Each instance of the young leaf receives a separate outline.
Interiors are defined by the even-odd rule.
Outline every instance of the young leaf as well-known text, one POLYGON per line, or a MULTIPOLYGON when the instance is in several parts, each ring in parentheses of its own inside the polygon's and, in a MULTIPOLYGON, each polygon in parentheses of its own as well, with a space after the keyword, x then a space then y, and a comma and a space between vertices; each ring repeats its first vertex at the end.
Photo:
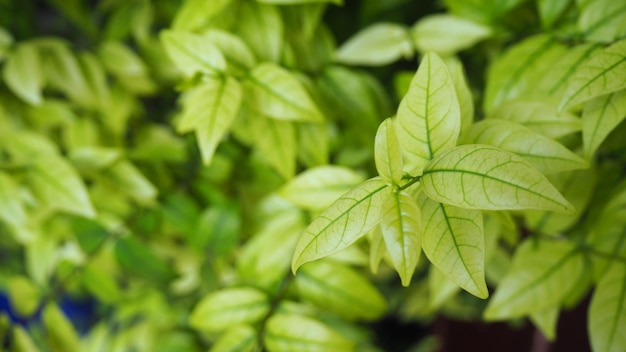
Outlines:
POLYGON ((220 332, 241 324, 252 324, 261 320, 268 312, 270 308, 270 303, 266 294, 260 290, 250 287, 238 287, 236 288, 226 288, 209 294, 202 298, 193 309, 189 318, 189 325, 195 329, 213 332, 220 332))
POLYGON ((401 277, 402 285, 406 287, 409 285, 420 256, 422 236, 421 215, 420 211, 414 198, 403 191, 392 192, 391 196, 383 203, 381 218, 381 227, 384 240, 394 266, 401 277))
POLYGON ((127 160, 121 160, 115 164, 104 173, 104 176, 108 182, 112 182, 113 184, 138 202, 146 204, 152 203, 155 199, 158 192, 156 188, 141 172, 134 164, 127 160))
POLYGON ((594 52, 600 49, 600 46, 588 43, 582 43, 571 48, 552 64, 550 70, 543 73, 543 77, 536 82, 533 88, 536 93, 532 96, 542 99, 548 98, 551 103, 558 105, 579 67, 587 62, 594 52))
POLYGON ((550 183, 543 175, 520 157, 492 146, 480 145, 462 145, 439 156, 425 167, 421 180, 421 184, 426 195, 436 201, 470 209, 498 210, 509 209, 523 209, 527 208, 548 210, 567 213, 575 210, 550 183))
POLYGON ((240 3, 239 16, 237 20, 238 26, 235 31, 241 39, 250 46, 256 57, 261 61, 265 61, 274 63, 278 63, 283 49, 283 40, 285 32, 282 18, 277 7, 273 5, 263 4, 255 1, 247 2, 240 3))
POLYGON ((609 43, 617 39, 626 35, 626 4, 622 2, 609 0, 594 0, 582 7, 578 20, 578 27, 588 41, 596 41, 609 43))
POLYGON ((484 102, 484 111, 489 112, 506 101, 518 98, 525 93, 532 93, 537 82, 550 65, 546 64, 562 57, 566 48, 547 35, 539 35, 525 40, 514 46, 496 60, 491 66, 488 73, 484 102))
POLYGON ((570 242, 542 241, 527 240, 518 248, 513 261, 512 267, 504 279, 499 285, 484 314, 484 319, 491 320, 512 319, 521 317, 529 313, 542 311, 558 305, 561 301, 571 290, 576 283, 572 278, 578 277, 584 266, 584 258, 570 242))
POLYGON ((306 166, 310 168, 328 164, 329 156, 329 129, 326 124, 312 123, 298 123, 296 127, 297 128, 298 144, 298 159, 306 166))
POLYGON ((429 269, 428 278, 429 302, 429 308, 433 310, 439 309, 461 289, 455 282, 451 280, 440 270, 435 265, 431 265, 429 269))
POLYGON ((626 70, 626 39, 617 42, 606 48, 597 51, 583 64, 579 66, 569 83, 559 106, 559 110, 564 110, 583 102, 587 101, 599 96, 615 92, 626 88, 626 75, 623 74, 626 70))
POLYGON ((248 325, 240 325, 229 329, 223 334, 220 337, 211 348, 208 352, 252 352, 256 351, 257 333, 255 329, 248 325))
POLYGON ((24 226, 28 221, 28 217, 22 200, 19 195, 20 191, 20 187, 19 186, 10 175, 0 171, 0 219, 6 223, 17 227, 24 226))
POLYGON ((484 268, 485 256, 485 243, 482 212, 474 210, 462 209, 449 205, 438 203, 420 193, 419 200, 424 230, 422 245, 425 254, 433 264, 451 280, 470 293, 480 298, 486 298, 488 294, 485 278, 484 268))
POLYGON ((558 112, 556 105, 548 102, 535 100, 516 100, 503 103, 497 108, 492 111, 487 117, 497 119, 507 120, 519 123, 529 128, 550 138, 554 139, 582 130, 582 124, 579 117, 566 111, 558 112))
POLYGON ((585 104, 582 117, 583 125, 583 140, 584 154, 586 158, 590 159, 608 135, 612 131, 626 118, 626 89, 615 93, 598 97, 590 101, 585 104))
POLYGON ((376 168, 381 179, 390 184, 398 185, 401 182, 403 174, 403 168, 401 152, 398 140, 395 131, 395 125, 393 119, 387 119, 380 124, 380 125, 375 138, 375 158, 376 168))
POLYGON ((365 276, 353 270, 347 266, 325 260, 307 264, 302 267, 295 280, 298 291, 302 298, 311 302, 321 308, 326 309, 347 319, 372 320, 379 318, 385 313, 387 306, 385 299, 372 283, 367 280, 365 276))
POLYGON ((193 88, 182 97, 183 111, 177 126, 180 132, 195 130, 204 163, 208 165, 211 161, 218 144, 227 132, 238 114, 242 98, 242 88, 238 81, 230 77, 208 77, 198 86, 193 88))
POLYGON ((326 325, 316 320, 306 317, 294 314, 275 314, 267 322, 266 329, 263 339, 267 351, 280 352, 300 351, 321 352, 329 351, 336 352, 349 352, 354 351, 354 343, 343 336, 326 325))
POLYGON ((186 31, 191 31, 203 26, 206 23, 221 13, 233 0, 214 0, 210 1, 198 0, 186 0, 180 7, 174 18, 171 26, 173 30, 186 31))
POLYGON ((464 135, 474 120, 474 111, 475 109, 473 96, 467 80, 462 62, 457 57, 449 57, 445 61, 451 76, 455 89, 459 104, 460 110, 461 122, 460 133, 464 135))
POLYGON ((290 121, 279 120, 270 118, 266 118, 263 116, 252 116, 251 126, 253 126, 254 140, 255 145, 265 159, 278 173, 284 180, 289 180, 295 175, 295 166, 297 155, 297 144, 294 123, 290 121))
POLYGON ((293 74, 277 65, 270 63, 261 63, 254 68, 250 73, 246 82, 246 97, 251 109, 273 119, 284 120, 322 122, 324 118, 304 87, 293 74))
POLYGON ((257 61, 248 45, 239 37, 229 32, 213 28, 204 32, 203 35, 220 49, 228 63, 228 69, 238 76, 243 76, 258 63, 257 61))
POLYGON ((382 204, 389 195, 389 187, 379 178, 372 178, 346 193, 332 204, 316 218, 310 224, 304 232, 298 243, 292 259, 292 268, 294 272, 303 264, 338 252, 346 248, 368 232, 379 222, 382 204))
POLYGON ((40 350, 32 339, 29 333, 20 325, 14 324, 12 330, 12 352, 39 352, 40 350))
POLYGON ((367 236, 369 243, 370 250, 369 253, 369 260, 370 270, 375 274, 377 273, 381 261, 386 253, 386 250, 382 233, 382 230, 380 226, 375 226, 372 230, 368 232, 367 236))
POLYGON ((58 350, 79 351, 79 336, 71 322, 68 318, 55 303, 50 303, 43 309, 42 318, 46 333, 46 345, 54 350, 58 350))
POLYGON ((511 121, 495 119, 487 119, 474 124, 468 134, 466 139, 466 143, 484 144, 496 146, 503 150, 517 154, 544 174, 553 173, 585 168, 589 166, 587 162, 559 143, 530 129, 511 121))
POLYGON ((209 40, 202 36, 188 32, 167 30, 160 33, 160 38, 168 55, 179 70, 187 77, 191 77, 198 72, 205 73, 220 73, 224 71, 226 67, 226 62, 224 57, 220 50, 209 40))
POLYGON ((3 78, 9 88, 19 97, 30 104, 35 105, 39 105, 43 100, 42 96, 43 74, 42 76, 39 54, 36 47, 30 44, 22 44, 17 46, 10 54, 7 59, 3 71, 3 78))
POLYGON ((377 23, 363 29, 347 40, 342 46, 338 48, 336 55, 336 61, 341 63, 353 65, 382 66, 391 63, 401 58, 412 58, 414 50, 408 30, 404 25, 389 23, 377 23))
POLYGON ((66 211, 74 214, 91 218, 95 216, 95 212, 85 186, 74 168, 61 157, 52 155, 47 155, 38 158, 33 164, 29 172, 29 179, 36 195, 40 197, 50 208, 66 211))
POLYGON ((530 318, 534 325, 541 331, 545 338, 549 341, 554 341, 556 337, 556 332, 559 315, 559 307, 550 307, 550 308, 537 312, 533 312, 530 314, 530 318))
POLYGON ((557 21, 573 0, 554 1, 550 0, 538 0, 537 4, 542 24, 544 28, 551 28, 557 21))
POLYGON ((449 56, 453 55, 457 52, 471 47, 477 43, 491 36, 491 28, 460 17, 447 14, 437 14, 424 17, 413 25, 411 32, 415 46, 420 52, 435 52, 443 56, 449 56))
POLYGON ((298 206, 307 209, 323 209, 327 207, 342 195, 364 181, 362 176, 348 168, 337 166, 327 165, 309 169, 300 174, 288 183, 280 190, 280 194, 288 200, 298 206))
POLYGON ((588 326, 591 343, 593 350, 598 351, 616 352, 621 351, 626 347, 626 335, 623 334, 626 329, 626 265, 616 262, 607 271, 597 285, 590 305, 588 326))
POLYGON ((412 172, 417 172, 435 156, 455 147, 460 130, 460 110, 455 88, 447 68, 443 61, 434 53, 428 53, 424 57, 411 83, 409 90, 400 103, 397 113, 396 127, 398 139, 407 164, 412 172))

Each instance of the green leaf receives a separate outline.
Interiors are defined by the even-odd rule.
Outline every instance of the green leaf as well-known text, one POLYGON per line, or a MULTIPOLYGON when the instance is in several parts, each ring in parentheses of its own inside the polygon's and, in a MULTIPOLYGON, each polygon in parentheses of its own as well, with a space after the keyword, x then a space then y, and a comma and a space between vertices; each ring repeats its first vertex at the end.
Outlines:
POLYGON ((12 332, 12 352, 39 352, 40 350, 30 336, 26 330, 22 326, 15 324, 17 325, 13 325, 12 332))
POLYGON ((541 331, 545 338, 549 341, 554 341, 556 337, 556 332, 558 320, 560 312, 559 307, 552 307, 538 312, 534 312, 530 314, 530 318, 534 325, 541 331))
POLYGON ((129 161, 125 160, 121 160, 108 169, 103 174, 107 181, 112 183, 116 187, 140 203, 147 204, 154 202, 158 194, 156 188, 141 172, 136 166, 129 161))
POLYGON ((202 298, 193 309, 189 318, 189 324, 192 328, 204 331, 217 332, 223 331, 241 324, 252 324, 261 320, 269 311, 270 307, 270 303, 266 294, 260 290, 250 287, 237 287, 233 288, 226 288, 209 294, 202 298))
POLYGON ((310 123, 297 123, 298 147, 298 159, 306 166, 310 168, 328 164, 329 160, 329 129, 326 124, 310 123))
POLYGON ((421 178, 422 186, 426 195, 436 201, 470 209, 498 210, 511 209, 523 209, 527 208, 548 210, 566 213, 574 211, 573 207, 558 192, 543 175, 520 157, 492 146, 480 145, 463 145, 444 153, 427 165, 421 178))
POLYGON ((229 329, 223 334, 220 337, 211 348, 208 352, 252 352, 256 351, 257 333, 255 329, 248 325, 239 325, 241 326, 236 326, 229 329))
POLYGON ((591 159, 601 144, 606 138, 626 117, 626 89, 615 93, 602 96, 593 99, 585 104, 582 117, 583 125, 583 140, 584 154, 586 158, 591 159))
POLYGON ((380 226, 376 226, 366 234, 369 242, 370 251, 369 252, 369 260, 370 270, 375 274, 377 273, 381 261, 386 253, 386 250, 382 233, 382 230, 380 226))
POLYGON ((474 124, 468 134, 466 140, 469 143, 493 145, 503 150, 517 154, 544 174, 553 173, 585 168, 589 166, 587 162, 559 143, 532 130, 514 122, 505 120, 493 119, 487 119, 474 124))
POLYGON ((238 25, 234 32, 248 44, 259 61, 265 61, 275 63, 279 63, 284 44, 283 40, 285 33, 283 21, 281 17, 280 12, 276 6, 264 4, 254 1, 248 1, 240 3, 239 14, 237 21, 238 25))
MULTIPOLYGON (((89 96, 91 100, 87 103, 92 107, 103 110, 107 110, 111 102, 111 93, 108 84, 106 73, 102 63, 94 54, 86 52, 79 54, 78 59, 87 84, 91 93, 89 96)), ((154 90, 154 83, 147 78, 147 71, 142 72, 146 77, 136 77, 144 79, 139 79, 139 83, 135 83, 130 85, 124 85, 130 89, 140 85, 144 82, 148 81, 149 87, 145 90, 137 90, 137 94, 151 92, 154 90)), ((120 80, 120 83, 124 83, 131 80, 124 77, 124 81, 120 80)))
POLYGON ((308 169, 300 174, 284 186, 279 192, 283 197, 299 207, 307 209, 318 210, 326 208, 342 195, 355 187, 363 181, 363 176, 345 167, 328 165, 308 169))
POLYGON ((448 278, 446 274, 445 274, 434 265, 431 265, 428 274, 429 308, 434 311, 439 309, 461 289, 456 283, 448 278))
POLYGON ((584 258, 570 242, 560 241, 527 240, 517 250, 514 257, 512 267, 497 289, 484 313, 484 318, 488 320, 497 320, 518 318, 533 312, 539 312, 558 305, 561 301, 572 289, 577 281, 571 279, 578 277, 584 266, 584 258))
POLYGON ((497 119, 507 120, 519 123, 531 129, 548 137, 555 139, 581 130, 582 126, 581 119, 577 116, 566 111, 559 112, 556 105, 544 101, 530 100, 516 100, 503 103, 491 112, 487 117, 497 119))
POLYGON ((436 14, 426 16, 422 18, 411 27, 411 32, 415 46, 420 52, 435 52, 443 56, 451 56, 457 52, 471 47, 477 43, 490 37, 492 33, 491 28, 467 19, 447 14, 436 14))
POLYGON ((485 111, 489 112, 503 103, 533 92, 537 83, 550 66, 546 64, 561 58, 566 50, 564 46, 560 44, 548 35, 538 35, 525 40, 512 47, 492 63, 488 71, 487 81, 483 106, 485 111))
POLYGON ((567 8, 571 4, 572 0, 555 1, 551 0, 537 0, 537 4, 541 21, 544 28, 551 28, 559 19, 567 8))
POLYGON ((43 56, 45 55, 44 67, 45 71, 46 81, 51 88, 55 88, 62 92, 74 102, 84 107, 93 107, 94 101, 97 101, 91 88, 90 87, 80 62, 75 54, 69 48, 65 42, 55 42, 51 47, 41 51, 43 56))
POLYGON ((115 256, 121 267, 130 273, 159 284, 165 284, 172 280, 175 276, 173 269, 147 245, 138 239, 129 236, 120 238, 115 242, 115 256))
POLYGON ((290 180, 295 174, 297 151, 296 131, 293 122, 289 121, 266 118, 262 116, 252 116, 250 121, 253 129, 255 145, 265 159, 278 173, 284 180, 290 180))
POLYGON ((421 251, 422 232, 421 219, 421 213, 414 198, 403 191, 394 191, 391 196, 382 205, 381 224, 382 234, 388 251, 395 268, 400 275, 403 287, 409 286, 414 271, 418 263, 421 251))
POLYGON ((191 242, 203 253, 207 250, 212 254, 216 256, 224 255, 228 254, 237 246, 241 231, 241 217, 236 206, 233 205, 219 206, 214 205, 203 212, 199 218, 194 232, 194 236, 191 242))
POLYGON ((95 216, 96 214, 84 184, 74 168, 62 158, 54 155, 46 155, 38 158, 34 161, 29 170, 29 181, 34 190, 36 195, 42 199, 51 209, 56 209, 69 212, 78 215, 90 218, 95 216))
POLYGON ((422 246, 425 254, 431 262, 451 280, 470 293, 480 298, 485 298, 489 295, 486 287, 484 270, 485 262, 485 243, 482 212, 474 210, 462 209, 449 205, 438 203, 420 193, 419 200, 424 230, 422 241, 422 246))
POLYGON ((352 244, 370 230, 379 222, 382 204, 389 195, 389 187, 379 178, 372 178, 343 195, 312 221, 301 237, 298 243, 292 259, 292 269, 294 273, 303 264, 339 252, 352 244))
POLYGON ((590 2, 581 8, 578 20, 578 27, 588 41, 595 41, 609 43, 626 35, 626 6, 623 2, 608 0, 596 0, 590 2))
POLYGON ((91 263, 83 268, 81 279, 82 284, 100 301, 105 303, 112 304, 119 301, 122 296, 122 292, 120 287, 115 278, 109 271, 99 267, 96 263, 91 263))
POLYGON ((594 193, 597 176, 594 169, 554 174, 547 177, 550 181, 559 191, 575 208, 575 213, 571 214, 563 214, 551 212, 528 210, 524 212, 526 221, 526 226, 531 230, 538 233, 554 235, 561 234, 577 223, 585 210, 594 193))
POLYGON ((617 352, 626 349, 626 335, 623 334, 626 329, 626 266, 622 263, 614 263, 602 277, 597 285, 590 305, 588 326, 591 343, 593 350, 598 351, 617 352))
POLYGON ((396 61, 401 58, 410 59, 413 55, 413 47, 407 27, 401 24, 389 23, 377 23, 363 29, 350 38, 340 47, 337 50, 335 58, 337 62, 345 64, 354 65, 379 66, 389 64, 396 61))
POLYGON ((282 5, 295 4, 320 3, 331 3, 337 5, 343 5, 343 0, 256 0, 263 3, 268 3, 282 5))
POLYGON ((0 219, 6 223, 16 227, 23 226, 28 222, 28 216, 22 200, 20 197, 20 188, 11 176, 5 173, 0 171, 0 219))
POLYGON ((57 303, 50 303, 43 309, 42 318, 46 330, 46 345, 53 350, 79 351, 79 337, 71 322, 56 304, 57 303))
POLYGON ((217 29, 209 29, 202 34, 220 49, 228 63, 228 68, 234 75, 243 76, 258 63, 257 61, 248 45, 239 37, 229 32, 217 29))
POLYGON ((4 61, 7 53, 11 47, 14 41, 14 39, 10 32, 7 31, 5 27, 0 27, 0 62, 4 61))
POLYGON ((222 12, 233 0, 214 0, 210 1, 198 0, 186 0, 180 7, 174 18, 171 28, 175 30, 191 31, 201 27, 222 12))
POLYGON ((324 120, 323 116, 316 105, 311 98, 305 88, 293 74, 277 65, 270 63, 261 63, 251 71, 245 84, 246 89, 246 98, 249 105, 252 110, 268 117, 279 120, 320 122, 324 120))
POLYGON ((400 103, 397 113, 397 134, 407 165, 412 172, 417 172, 435 156, 455 147, 460 130, 460 110, 455 88, 447 68, 443 61, 434 53, 428 53, 424 57, 411 83, 409 90, 400 103))
POLYGON ((186 92, 182 97, 183 111, 177 124, 177 129, 181 132, 195 130, 203 161, 207 166, 211 162, 217 146, 232 125, 239 111, 242 99, 242 88, 238 81, 230 77, 207 78, 199 85, 186 92))
POLYGON ((392 119, 388 118, 380 124, 380 125, 375 138, 375 158, 376 168, 381 179, 390 184, 398 185, 402 181, 403 169, 402 157, 399 143, 396 135, 394 122, 392 119))
POLYGON ((590 58, 577 68, 570 82, 569 83, 559 106, 560 110, 568 109, 580 103, 590 100, 599 96, 615 92, 626 88, 626 75, 623 74, 626 69, 626 40, 621 40, 606 48, 594 52, 590 58))
POLYGON ((295 280, 300 297, 323 309, 330 311, 346 319, 373 320, 380 318, 385 312, 387 308, 386 300, 373 284, 368 281, 364 275, 357 272, 347 266, 324 260, 308 264, 302 267, 295 280))
POLYGON ((21 275, 14 275, 9 278, 6 283, 6 289, 8 289, 8 297, 10 300, 11 306, 20 317, 30 318, 32 314, 36 312, 42 295, 39 289, 35 286, 33 282, 26 277, 21 275))
POLYGON ((28 44, 20 44, 9 54, 3 69, 3 79, 11 90, 19 97, 30 104, 35 105, 41 104, 43 99, 42 94, 43 78, 40 61, 39 53, 34 45, 28 44))
POLYGON ((269 319, 266 326, 266 331, 263 337, 265 346, 268 351, 277 352, 307 351, 312 352, 349 352, 354 351, 354 343, 343 336, 317 320, 294 314, 276 314, 269 319))
POLYGON ((147 94, 152 93, 157 89, 156 85, 149 76, 148 67, 140 57, 132 50, 127 46, 120 42, 112 41, 101 43, 98 53, 106 69, 112 73, 123 87, 136 94, 147 94))
POLYGON ((194 76, 197 72, 214 74, 223 72, 226 68, 226 62, 224 57, 220 50, 208 39, 199 35, 187 32, 169 30, 165 30, 160 33, 160 38, 168 55, 176 66, 185 76, 190 77, 194 76))
POLYGON ((459 103, 461 120, 461 125, 460 130, 462 135, 466 132, 474 120, 474 113, 475 109, 474 104, 474 99, 464 71, 463 63, 457 57, 449 57, 445 61, 451 76, 459 103))

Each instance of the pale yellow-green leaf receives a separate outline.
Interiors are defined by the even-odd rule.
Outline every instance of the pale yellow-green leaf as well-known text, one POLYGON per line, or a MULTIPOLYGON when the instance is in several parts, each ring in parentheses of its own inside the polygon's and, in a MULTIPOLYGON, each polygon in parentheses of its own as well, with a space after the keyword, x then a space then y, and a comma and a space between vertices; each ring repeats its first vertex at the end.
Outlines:
POLYGON ((17 314, 22 317, 28 318, 35 312, 39 305, 39 301, 42 296, 40 290, 35 286, 33 282, 26 277, 20 275, 16 275, 9 278, 7 283, 8 295, 11 301, 11 304, 17 314))
POLYGON ((622 262, 615 262, 606 272, 598 283, 591 301, 589 312, 588 328, 592 347, 596 351, 601 351, 614 352, 623 351, 626 347, 626 316, 626 265, 622 262))
POLYGON ((549 28, 553 26, 561 16, 573 0, 552 1, 554 0, 537 0, 537 5, 541 21, 544 28, 549 28))
POLYGON ((258 289, 250 287, 235 287, 223 289, 210 293, 202 298, 192 310, 189 319, 189 324, 192 328, 203 331, 220 332, 241 324, 252 324, 258 322, 266 315, 270 308, 270 303, 266 294, 258 289))
POLYGON ((288 4, 294 5, 299 4, 320 3, 331 3, 337 5, 341 5, 343 4, 343 0, 257 0, 257 1, 265 3, 271 3, 281 5, 290 5, 288 4))
POLYGON ((544 310, 530 313, 530 319, 533 323, 542 333, 545 338, 549 341, 554 341, 556 337, 556 332, 558 320, 560 312, 559 307, 551 307, 544 310))
POLYGON ((41 103, 43 99, 42 94, 43 76, 41 70, 40 57, 36 47, 30 44, 20 44, 10 53, 4 65, 3 72, 3 80, 16 95, 30 104, 37 105, 41 103))
POLYGON ((198 72, 205 73, 216 73, 223 72, 226 67, 226 62, 224 57, 220 50, 208 39, 200 35, 182 31, 166 30, 160 33, 160 38, 169 57, 180 71, 187 77, 191 77, 198 72))
POLYGON ((246 98, 250 109, 263 115, 278 120, 303 121, 321 122, 325 119, 319 109, 309 95, 305 88, 295 75, 283 68, 275 64, 269 63, 261 63, 252 69, 245 84, 246 90, 246 98))
POLYGON ((70 321, 61 310, 56 303, 50 303, 43 309, 42 318, 46 331, 46 345, 53 350, 74 351, 79 351, 79 338, 78 334, 70 321))
POLYGON ((428 277, 429 303, 429 308, 434 311, 439 309, 456 294, 461 290, 461 287, 451 280, 439 269, 435 265, 431 265, 429 271, 428 277))
POLYGON ((538 133, 515 122, 497 119, 488 119, 475 123, 471 128, 466 139, 467 143, 483 144, 495 146, 503 150, 517 154, 544 174, 553 173, 585 168, 589 166, 586 161, 559 143, 552 139, 538 133))
POLYGON ((364 180, 362 175, 348 168, 339 166, 327 165, 309 169, 300 174, 280 189, 280 194, 288 200, 298 206, 307 209, 320 210, 327 207, 342 195, 355 187, 364 180))
POLYGON ((257 339, 257 333, 255 329, 248 325, 239 325, 228 330, 223 334, 220 337, 211 348, 208 352, 251 352, 255 351, 257 339))
POLYGON ((489 295, 485 281, 484 267, 485 263, 485 242, 482 212, 476 210, 462 209, 457 207, 436 202, 420 193, 419 200, 424 231, 422 242, 422 247, 429 260, 451 280, 472 294, 480 298, 485 298, 489 295))
POLYGON ((314 304, 318 307, 328 310, 346 319, 353 320, 374 320, 380 318, 385 312, 387 308, 386 300, 374 285, 369 281, 365 275, 358 272, 345 265, 326 260, 305 264, 296 276, 295 281, 300 297, 314 304))
POLYGON ((626 39, 614 43, 614 44, 608 47, 593 52, 589 59, 579 66, 578 66, 565 91, 559 107, 560 110, 568 109, 580 103, 590 100, 599 96, 615 92, 626 88, 626 50, 626 39))
POLYGON ((251 116, 251 126, 253 129, 254 139, 254 143, 263 157, 278 173, 284 180, 289 180, 294 176, 295 172, 297 153, 297 149, 296 133, 294 123, 290 121, 273 119, 262 116, 251 116))
POLYGON ((566 111, 559 112, 556 105, 546 101, 536 100, 515 100, 503 103, 497 108, 492 111, 487 117, 491 118, 507 120, 519 123, 531 129, 548 137, 555 139, 582 130, 582 125, 581 120, 578 116, 566 111))
POLYGON ((0 171, 0 219, 6 223, 15 226, 24 226, 28 221, 28 217, 23 201, 20 196, 20 187, 9 174, 0 171))
POLYGON ((572 278, 578 277, 584 266, 584 259, 572 243, 564 241, 527 240, 516 251, 512 266, 502 282, 498 286, 484 313, 484 319, 491 320, 514 319, 534 312, 538 312, 558 305, 561 301, 571 290, 576 283, 572 278))
POLYGON ((84 172, 102 170, 110 166, 121 158, 121 151, 113 148, 92 146, 85 146, 72 149, 68 156, 68 157, 71 162, 79 171, 84 172))
POLYGON ((626 35, 626 3, 621 1, 605 0, 594 0, 582 7, 578 19, 578 28, 588 41, 593 41, 609 43, 626 35))
POLYGON ((226 60, 228 65, 227 69, 234 74, 239 76, 243 76, 258 63, 257 61, 248 45, 240 38, 232 33, 222 30, 211 28, 203 33, 203 35, 219 48, 226 60))
POLYGON ((397 185, 401 182, 403 174, 403 169, 402 157, 399 143, 396 134, 394 120, 388 118, 381 123, 378 129, 375 139, 375 160, 376 168, 380 177, 387 183, 397 185))
POLYGON ((522 97, 525 94, 532 94, 538 81, 552 66, 545 64, 561 58, 566 51, 565 47, 548 35, 539 35, 524 40, 509 49, 492 63, 488 71, 483 107, 487 113, 507 101, 522 97))
POLYGON ((350 38, 337 49, 335 60, 340 63, 352 65, 380 66, 392 63, 401 58, 409 59, 414 55, 414 51, 410 36, 407 27, 401 24, 380 22, 372 25, 361 30, 350 38))
POLYGON ((622 90, 617 92, 595 98, 586 103, 583 110, 582 121, 584 155, 590 160, 605 139, 626 117, 626 90, 622 90))
POLYGON ((298 158, 305 166, 310 168, 327 164, 329 163, 329 155, 330 133, 329 128, 326 124, 302 122, 297 124, 298 146, 298 158))
POLYGON ((122 290, 115 277, 105 265, 99 265, 93 262, 85 266, 82 272, 81 281, 82 283, 99 301, 107 303, 116 303, 122 296, 122 290))
POLYGON ((87 217, 95 217, 95 211, 83 182, 74 168, 64 159, 58 156, 49 155, 47 156, 38 158, 34 161, 29 170, 29 180, 36 196, 43 200, 45 204, 52 209, 56 209, 87 217))
POLYGON ((375 226, 372 230, 367 233, 367 237, 369 242, 369 262, 370 270, 375 274, 377 273, 380 265, 380 263, 386 253, 386 250, 382 233, 382 230, 380 226, 375 226))
POLYGON ((296 351, 319 352, 350 352, 355 351, 354 343, 339 333, 328 326, 314 319, 296 314, 287 313, 285 314, 275 314, 268 320, 263 338, 264 344, 268 351, 277 352, 292 352, 296 351))
POLYGON ((549 210, 567 213, 571 213, 574 209, 550 183, 547 178, 520 157, 492 146, 471 144, 457 147, 439 156, 426 166, 421 181, 423 189, 427 196, 436 201, 453 205, 463 208, 488 210, 521 209, 527 208, 549 210))
POLYGON ((178 7, 178 11, 175 15, 171 26, 175 30, 194 30, 201 27, 218 15, 233 1, 231 0, 213 0, 209 1, 201 0, 186 0, 183 4, 178 7))
POLYGON ((6 54, 9 50, 14 41, 14 39, 10 32, 5 28, 4 27, 0 27, 0 62, 4 61, 6 54))
POLYGON ((99 56, 107 70, 116 77, 117 81, 126 89, 135 94, 146 94, 153 93, 157 88, 156 84, 150 77, 146 63, 129 47, 120 42, 114 41, 109 41, 101 44, 98 50, 99 56))
POLYGON ((434 157, 454 147, 460 132, 460 109, 453 81, 444 62, 435 53, 428 53, 422 60, 410 86, 409 90, 400 103, 397 113, 396 127, 398 139, 409 171, 416 174, 434 157))
POLYGON ((248 44, 258 60, 267 62, 278 63, 280 60, 284 45, 285 27, 278 7, 270 4, 264 4, 254 1, 239 2, 239 16, 236 23, 235 33, 248 44))
POLYGON ((299 240, 292 261, 292 268, 294 272, 303 264, 336 253, 349 246, 364 235, 376 225, 380 219, 382 204, 389 195, 389 187, 379 178, 373 178, 366 181, 345 194, 337 200, 311 222, 299 240))
POLYGON ((408 286, 410 283, 421 254, 421 245, 423 229, 421 222, 421 213, 414 198, 403 191, 392 192, 390 197, 382 204, 381 225, 382 233, 386 246, 387 250, 396 269, 400 276, 403 286, 408 286))
POLYGON ((461 122, 460 133, 463 134, 467 132, 467 130, 474 120, 474 99, 465 74, 462 62, 457 57, 448 57, 445 61, 451 76, 455 89, 459 104, 460 110, 461 122))
POLYGON ((421 18, 411 29, 411 33, 416 49, 422 52, 435 52, 443 56, 447 56, 452 55, 457 52, 471 47, 477 43, 485 39, 490 37, 492 33, 491 28, 464 18, 448 14, 435 14, 421 18))
POLYGON ((148 204, 154 201, 158 193, 158 191, 152 183, 134 164, 127 160, 121 160, 108 169, 104 174, 108 182, 112 182, 119 189, 141 203, 148 204))
POLYGON ((548 176, 549 180, 559 191, 575 208, 575 213, 571 214, 564 214, 544 211, 528 210, 524 212, 526 225, 529 229, 538 233, 553 235, 557 235, 563 233, 578 222, 583 213, 586 209, 588 203, 593 195, 597 177, 596 173, 594 169, 593 169, 553 174, 548 176))
MULTIPOLYGON (((111 94, 103 62, 97 58, 94 54, 87 52, 79 54, 78 59, 80 64, 88 86, 91 92, 90 96, 91 100, 89 104, 95 108, 103 110, 108 109, 111 103, 111 94)), ((153 83, 150 88, 152 89, 155 87, 153 83)))

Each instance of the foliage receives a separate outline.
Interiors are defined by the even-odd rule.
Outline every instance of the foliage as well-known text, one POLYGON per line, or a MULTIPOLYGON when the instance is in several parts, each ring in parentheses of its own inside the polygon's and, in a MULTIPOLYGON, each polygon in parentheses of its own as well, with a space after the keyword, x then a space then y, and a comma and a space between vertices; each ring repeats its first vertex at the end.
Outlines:
POLYGON ((93 3, 78 1, 0 2, 0 288, 9 298, 12 308, 0 314, 0 340, 12 351, 262 351, 379 351, 375 337, 367 324, 390 314, 427 323, 437 314, 464 315, 460 302, 473 302, 472 319, 512 321, 526 316, 552 341, 559 313, 591 295, 588 328, 594 351, 626 350, 626 141, 626 7, 619 1, 450 0, 426 5, 418 1, 364 1, 357 5, 339 0, 115 0, 93 3), (67 297, 95 305, 88 323, 78 323, 62 301, 67 297), (345 15, 351 13, 358 28, 347 26, 345 15))

